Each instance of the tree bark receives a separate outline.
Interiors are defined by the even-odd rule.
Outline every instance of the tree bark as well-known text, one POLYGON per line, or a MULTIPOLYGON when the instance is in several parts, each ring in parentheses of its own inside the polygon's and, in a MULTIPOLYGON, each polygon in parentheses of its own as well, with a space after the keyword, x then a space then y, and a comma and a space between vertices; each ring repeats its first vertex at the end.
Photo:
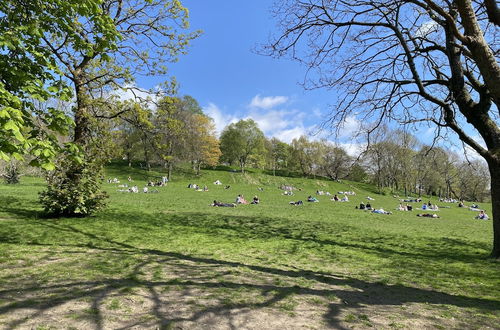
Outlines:
POLYGON ((487 161, 489 168, 491 180, 491 190, 492 212, 493 236, 493 245, 490 257, 498 259, 500 258, 500 159, 487 161))
POLYGON ((169 162, 168 164, 168 168, 167 177, 169 182, 171 181, 172 167, 173 167, 172 162, 169 162))
POLYGON ((88 92, 84 86, 84 81, 83 77, 79 76, 74 76, 74 80, 76 99, 77 105, 78 106, 74 107, 75 124, 73 142, 80 146, 84 147, 88 141, 87 137, 87 132, 89 131, 88 104, 87 100, 88 98, 88 92))

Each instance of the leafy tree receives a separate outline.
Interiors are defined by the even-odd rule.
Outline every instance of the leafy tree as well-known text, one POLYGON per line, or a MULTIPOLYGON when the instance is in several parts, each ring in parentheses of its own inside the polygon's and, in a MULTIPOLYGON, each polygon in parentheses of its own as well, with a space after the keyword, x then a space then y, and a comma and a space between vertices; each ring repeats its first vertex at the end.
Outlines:
POLYGON ((223 159, 231 163, 237 161, 241 167, 241 171, 244 173, 249 157, 263 152, 264 146, 264 134, 258 127, 257 123, 251 119, 241 120, 236 123, 231 124, 226 127, 221 134, 220 140, 223 159))
POLYGON ((466 200, 483 202, 488 193, 488 170, 483 162, 476 160, 469 162, 464 162, 458 166, 458 178, 457 183, 459 194, 459 199, 466 200))
POLYGON ((287 161, 290 155, 290 146, 286 143, 281 141, 274 137, 269 140, 269 153, 271 161, 271 166, 273 171, 273 175, 276 175, 276 170, 282 168, 287 167, 287 161))
POLYGON ((356 162, 354 162, 354 163, 349 170, 349 173, 347 177, 350 180, 360 182, 365 182, 368 176, 364 166, 358 161, 356 162))
POLYGON ((154 145, 156 153, 159 157, 168 171, 167 177, 171 180, 172 171, 175 163, 183 159, 186 145, 187 130, 186 129, 185 114, 180 106, 182 101, 176 97, 165 97, 160 101, 152 122, 154 133, 154 145))
MULTIPOLYGON (((36 2, 43 10, 43 15, 36 11, 32 13, 36 20, 43 19, 60 23, 42 32, 38 40, 45 53, 49 54, 65 81, 73 87, 75 95, 75 104, 72 110, 74 118, 73 142, 84 152, 81 159, 75 162, 61 162, 65 165, 56 169, 67 173, 60 176, 73 182, 75 187, 80 186, 80 182, 93 181, 85 176, 100 172, 93 167, 103 163, 91 153, 96 150, 93 146, 92 140, 96 127, 96 123, 105 118, 115 118, 128 109, 124 109, 114 113, 102 115, 100 107, 104 95, 109 95, 118 88, 131 88, 134 76, 139 74, 148 75, 166 73, 165 63, 176 60, 178 55, 184 52, 188 42, 198 34, 185 34, 179 31, 188 27, 187 17, 188 13, 179 1, 155 0, 85 0, 77 7, 67 9, 69 16, 61 17, 59 13, 59 6, 68 7, 63 1, 50 2, 45 0, 36 2)), ((99 193, 99 185, 87 185, 87 193, 99 199, 105 195, 99 193), (98 189, 93 192, 88 189, 98 189)), ((44 204, 51 197, 58 198, 58 194, 45 195, 44 204)), ((97 201, 87 205, 98 205, 97 201)))
MULTIPOLYGON (((0 159, 7 160, 13 157, 19 160, 26 154, 32 155, 30 164, 50 170, 54 168, 52 160, 64 148, 58 142, 58 136, 67 134, 73 121, 60 110, 54 107, 48 107, 42 110, 36 106, 36 101, 44 102, 53 97, 69 101, 72 95, 71 91, 61 79, 61 73, 56 63, 56 58, 42 44, 43 36, 60 30, 72 20, 75 12, 79 12, 82 17, 89 17, 95 14, 96 0, 65 0, 41 1, 5 0, 0 2, 0 126, 2 130, 0 137, 0 159)), ((75 150, 70 145, 66 145, 66 151, 75 150)))
POLYGON ((500 66, 498 62, 498 41, 497 32, 500 25, 498 8, 493 1, 454 0, 450 1, 433 0, 409 1, 390 0, 386 1, 346 0, 285 0, 275 7, 281 28, 280 33, 267 49, 269 55, 280 56, 289 55, 309 66, 308 72, 317 75, 308 77, 314 87, 327 87, 338 91, 339 98, 332 114, 331 123, 336 124, 341 123, 353 113, 359 114, 370 127, 363 127, 371 132, 383 122, 390 121, 406 125, 424 122, 436 125, 438 135, 449 130, 486 160, 489 168, 493 209, 493 245, 491 257, 500 258, 500 128, 498 122, 500 99, 500 66), (473 135, 478 134, 485 142, 484 147, 473 135))
POLYGON ((322 141, 323 147, 323 153, 322 170, 324 174, 333 180, 337 180, 345 177, 348 175, 350 167, 351 167, 352 159, 343 148, 333 145, 325 141, 322 141))
POLYGON ((205 114, 194 113, 191 117, 190 127, 188 129, 186 138, 188 147, 188 156, 194 165, 196 170, 197 175, 199 176, 201 165, 216 166, 222 153, 219 146, 219 142, 215 134, 215 125, 210 117, 203 115, 205 114))
POLYGON ((314 141, 310 141, 306 136, 302 136, 297 139, 292 140, 291 145, 291 165, 299 170, 306 176, 320 174, 321 169, 324 155, 323 145, 319 142, 314 141))

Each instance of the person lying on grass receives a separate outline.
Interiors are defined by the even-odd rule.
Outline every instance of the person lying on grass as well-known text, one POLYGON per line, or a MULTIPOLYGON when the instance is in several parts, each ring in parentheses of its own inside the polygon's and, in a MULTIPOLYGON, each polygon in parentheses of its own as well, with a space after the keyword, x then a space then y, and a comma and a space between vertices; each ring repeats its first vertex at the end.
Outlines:
POLYGON ((296 202, 292 201, 288 203, 291 205, 297 206, 299 205, 303 205, 303 204, 302 200, 300 200, 296 202))
POLYGON ((386 211, 382 208, 378 209, 374 209, 372 212, 372 213, 381 214, 392 214, 392 212, 390 212, 386 211))
POLYGON ((253 204, 259 204, 260 202, 259 198, 255 195, 253 198, 252 202, 250 203, 253 204))
POLYGON ((319 200, 314 197, 313 198, 310 194, 310 196, 308 196, 307 201, 310 202, 319 202, 319 200))
POLYGON ((475 219, 486 220, 490 219, 489 218, 488 215, 483 211, 485 210, 481 210, 479 214, 475 217, 475 219))
POLYGON ((236 204, 232 203, 223 203, 219 201, 215 200, 214 200, 212 204, 210 204, 210 206, 219 207, 236 207, 236 204))
POLYGON ((434 213, 435 214, 426 213, 422 213, 424 214, 417 214, 418 217, 426 217, 435 218, 439 218, 439 216, 438 215, 434 213))

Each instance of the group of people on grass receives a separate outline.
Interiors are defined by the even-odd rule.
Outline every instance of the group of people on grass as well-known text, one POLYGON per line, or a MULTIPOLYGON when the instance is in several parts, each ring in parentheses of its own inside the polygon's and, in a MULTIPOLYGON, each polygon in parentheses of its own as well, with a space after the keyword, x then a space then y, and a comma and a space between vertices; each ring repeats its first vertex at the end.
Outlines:
MULTIPOLYGON (((239 204, 260 204, 260 199, 255 195, 250 203, 240 194, 236 198, 235 203, 223 203, 214 199, 212 206, 223 207, 234 207, 239 204)), ((397 208, 400 211, 413 211, 413 206, 407 203, 416 202, 422 202, 421 198, 407 198, 405 199, 400 199, 401 202, 397 208)), ((366 204, 362 202, 354 208, 362 210, 367 210, 377 214, 393 214, 389 211, 386 211, 382 208, 373 208, 369 201, 366 204)), ((143 193, 159 192, 155 188, 152 192, 148 187, 165 186, 168 181, 167 177, 162 177, 161 181, 148 181, 147 185, 142 190, 143 193)), ((489 216, 482 210, 474 203, 469 206, 470 210, 479 212, 475 219, 484 220, 488 220, 489 216)), ((338 194, 345 195, 341 198, 335 193, 330 200, 332 201, 349 202, 347 195, 355 195, 355 193, 350 191, 338 192, 338 194)), ((127 188, 125 189, 117 190, 121 192, 139 193, 139 189, 137 185, 129 187, 128 184, 121 184, 119 188, 127 188)), ((278 188, 284 190, 284 195, 290 196, 294 195, 293 190, 302 190, 288 185, 283 185, 278 188)), ((438 211, 440 207, 430 202, 422 204, 421 210, 427 210, 438 211)), ((190 183, 187 187, 199 191, 208 191, 206 184, 202 189, 199 185, 190 183)), ((436 213, 420 213, 416 215, 419 217, 440 218, 436 213)), ((320 201, 315 197, 310 194, 307 198, 307 202, 315 203, 320 201)), ((291 205, 298 206, 304 204, 302 200, 288 202, 291 205)), ((109 178, 107 183, 121 183, 117 178, 109 178)), ((332 195, 328 192, 317 190, 315 195, 332 195)), ((440 202, 453 203, 457 201, 453 199, 442 199, 441 197, 440 202)), ((463 201, 459 201, 457 207, 466 207, 463 201)), ((222 185, 219 179, 214 182, 215 185, 222 185)), ((365 198, 372 202, 375 199, 369 196, 365 198)), ((132 178, 128 177, 128 182, 133 182, 132 178)), ((229 189, 231 186, 225 186, 224 189, 229 189)), ((263 188, 258 188, 259 191, 263 191, 263 188)))
POLYGON ((331 201, 350 202, 349 201, 349 199, 347 195, 345 195, 341 198, 338 197, 336 193, 331 199, 331 201))
POLYGON ((207 192, 209 190, 207 186, 205 184, 202 189, 200 186, 196 184, 190 184, 192 183, 188 184, 187 188, 192 189, 194 189, 196 191, 200 191, 207 192))
POLYGON ((235 203, 223 203, 219 201, 215 200, 214 201, 211 205, 211 206, 218 207, 234 207, 239 204, 258 204, 260 203, 260 199, 255 195, 250 203, 246 200, 242 194, 239 194, 236 198, 235 203))

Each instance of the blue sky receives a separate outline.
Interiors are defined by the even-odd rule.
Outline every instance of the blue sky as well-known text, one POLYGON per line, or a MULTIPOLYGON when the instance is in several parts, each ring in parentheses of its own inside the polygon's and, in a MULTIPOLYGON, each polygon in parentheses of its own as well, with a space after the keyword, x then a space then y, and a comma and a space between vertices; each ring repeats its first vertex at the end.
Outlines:
MULTIPOLYGON (((207 114, 214 118, 219 131, 227 124, 243 118, 252 118, 256 121, 267 136, 275 136, 287 142, 301 135, 313 131, 316 124, 320 123, 328 109, 330 91, 306 91, 298 84, 305 76, 305 68, 299 64, 285 59, 279 60, 256 54, 253 50, 261 44, 266 42, 275 25, 270 13, 271 1, 258 0, 250 1, 216 1, 184 0, 183 4, 190 10, 190 22, 192 30, 203 29, 203 34, 197 39, 193 41, 188 54, 180 57, 179 62, 170 65, 170 72, 177 80, 180 85, 179 94, 192 96, 197 99, 207 114)), ((140 87, 150 88, 161 82, 161 78, 138 81, 140 87)))
MULTIPOLYGON (((267 41, 269 36, 275 28, 275 21, 270 12, 273 1, 269 0, 237 1, 217 0, 208 1, 196 0, 182 0, 183 4, 189 9, 191 30, 203 30, 202 35, 193 41, 187 55, 180 56, 178 63, 170 64, 170 75, 175 76, 180 86, 179 95, 190 95, 197 99, 206 114, 213 118, 219 132, 229 123, 248 118, 253 118, 268 137, 275 136, 288 143, 301 135, 317 132, 317 125, 325 121, 335 98, 332 90, 304 90, 300 84, 306 74, 306 68, 298 63, 285 59, 276 59, 256 54, 254 50, 267 41)), ((359 148, 359 141, 353 141, 351 136, 358 129, 358 123, 355 117, 350 117, 340 135, 338 142, 352 154, 359 148)), ((138 87, 152 88, 164 81, 166 77, 148 77, 137 80, 138 87)), ((423 128, 420 132, 415 132, 423 142, 430 143, 435 129, 423 128)), ((460 152, 461 147, 458 143, 456 151, 460 152)))

